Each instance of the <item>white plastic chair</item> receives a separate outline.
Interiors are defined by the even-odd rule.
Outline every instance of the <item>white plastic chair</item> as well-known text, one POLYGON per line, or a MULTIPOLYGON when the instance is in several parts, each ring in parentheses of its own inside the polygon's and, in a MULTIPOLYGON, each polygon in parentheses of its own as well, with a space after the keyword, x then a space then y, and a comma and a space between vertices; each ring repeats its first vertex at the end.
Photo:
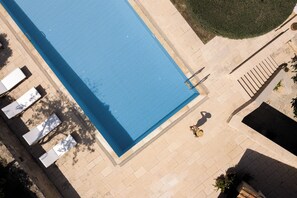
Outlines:
POLYGON ((58 118, 56 114, 52 114, 52 115, 40 124, 34 128, 30 130, 30 131, 23 135, 23 137, 25 140, 30 146, 46 136, 49 133, 57 127, 62 123, 60 119, 58 118))

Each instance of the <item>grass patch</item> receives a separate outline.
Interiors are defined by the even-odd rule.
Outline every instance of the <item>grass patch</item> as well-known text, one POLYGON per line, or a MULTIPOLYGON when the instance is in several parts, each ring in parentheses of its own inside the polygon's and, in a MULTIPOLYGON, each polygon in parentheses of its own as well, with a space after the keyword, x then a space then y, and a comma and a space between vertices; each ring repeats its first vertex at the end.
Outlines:
POLYGON ((188 0, 171 0, 171 1, 176 8, 185 19, 191 27, 196 34, 205 45, 208 41, 209 41, 216 36, 215 34, 204 28, 202 24, 199 21, 192 17, 192 15, 191 11, 187 6, 186 1, 188 0))
MULTIPOLYGON (((296 3, 296 0, 227 0, 229 1, 221 0, 170 0, 173 1, 185 1, 186 14, 191 15, 192 20, 196 20, 197 23, 206 30, 218 35, 231 38, 238 39, 259 36, 272 30, 282 24, 289 16, 291 14, 296 3)), ((185 18, 192 27, 191 22, 185 17, 185 18)))

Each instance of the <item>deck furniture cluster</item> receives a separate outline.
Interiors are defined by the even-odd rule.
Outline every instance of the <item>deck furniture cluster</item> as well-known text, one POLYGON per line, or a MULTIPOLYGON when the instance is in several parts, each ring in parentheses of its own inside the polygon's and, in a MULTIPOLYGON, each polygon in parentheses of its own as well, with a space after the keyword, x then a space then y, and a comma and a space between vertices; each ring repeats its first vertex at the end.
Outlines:
MULTIPOLYGON (((42 97, 38 90, 34 86, 17 99, 1 109, 1 111, 6 115, 7 119, 11 119, 16 117, 22 114, 26 110, 31 107, 34 103, 38 102, 42 97)), ((27 142, 29 146, 33 145, 48 135, 52 131, 58 127, 62 122, 57 115, 54 113, 37 126, 31 129, 30 131, 23 135, 23 139, 27 142)), ((77 144, 77 143, 71 135, 68 135, 65 139, 61 141, 51 149, 42 155, 39 159, 42 164, 47 168, 51 165, 72 148, 77 144)), ((9 93, 12 89, 16 87, 26 79, 26 76, 20 68, 16 68, 4 77, 0 82, 0 96, 2 96, 9 93)))

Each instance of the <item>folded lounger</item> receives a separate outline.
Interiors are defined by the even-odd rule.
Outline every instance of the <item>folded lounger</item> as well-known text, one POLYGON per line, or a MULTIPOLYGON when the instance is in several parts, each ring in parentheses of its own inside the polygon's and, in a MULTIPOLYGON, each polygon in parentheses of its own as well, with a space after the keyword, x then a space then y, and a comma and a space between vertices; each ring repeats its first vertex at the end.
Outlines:
POLYGON ((0 95, 2 95, 4 94, 13 88, 27 77, 25 75, 20 68, 17 68, 11 72, 3 78, 0 82, 0 95))
POLYGON ((54 129, 59 125, 61 124, 61 120, 58 118, 56 114, 53 114, 43 122, 34 128, 30 130, 30 131, 23 135, 23 137, 28 144, 31 145, 35 143, 44 137, 50 132, 54 129))
POLYGON ((33 87, 23 95, 15 101, 5 107, 4 107, 1 109, 7 117, 9 119, 10 119, 16 116, 21 113, 28 108, 34 103, 40 99, 41 97, 40 93, 33 87))
POLYGON ((77 144, 77 143, 71 135, 68 135, 66 139, 63 140, 56 145, 50 150, 41 156, 39 159, 46 168, 48 167, 56 161, 63 155, 66 153, 77 144))

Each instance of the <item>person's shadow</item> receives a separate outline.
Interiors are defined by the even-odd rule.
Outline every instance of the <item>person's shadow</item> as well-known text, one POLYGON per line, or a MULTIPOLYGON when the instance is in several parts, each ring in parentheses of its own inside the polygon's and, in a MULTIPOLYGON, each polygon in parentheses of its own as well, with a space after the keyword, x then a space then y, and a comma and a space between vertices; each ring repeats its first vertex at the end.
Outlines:
POLYGON ((209 118, 211 118, 211 114, 210 113, 205 111, 201 111, 200 113, 202 116, 197 122, 196 126, 199 127, 203 125, 207 120, 209 118))

